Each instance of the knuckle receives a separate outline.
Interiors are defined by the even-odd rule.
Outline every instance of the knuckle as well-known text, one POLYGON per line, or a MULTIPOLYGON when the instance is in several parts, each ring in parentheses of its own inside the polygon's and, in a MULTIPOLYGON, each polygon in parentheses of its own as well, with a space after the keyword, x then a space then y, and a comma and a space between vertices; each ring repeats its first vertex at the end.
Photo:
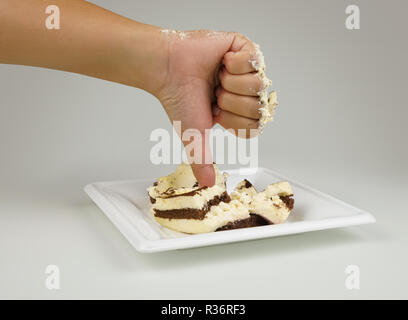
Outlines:
POLYGON ((247 41, 250 41, 246 36, 239 32, 234 32, 234 36, 237 38, 247 41))

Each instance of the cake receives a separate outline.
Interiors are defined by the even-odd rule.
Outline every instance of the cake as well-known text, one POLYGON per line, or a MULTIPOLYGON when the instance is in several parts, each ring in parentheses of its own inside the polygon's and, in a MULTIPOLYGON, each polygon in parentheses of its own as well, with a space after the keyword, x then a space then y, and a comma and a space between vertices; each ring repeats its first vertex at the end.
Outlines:
POLYGON ((231 196, 226 191, 226 180, 228 175, 220 172, 215 164, 216 181, 213 187, 200 187, 189 164, 181 163, 174 172, 167 176, 158 178, 154 184, 148 188, 148 194, 152 205, 151 212, 158 223, 165 227, 175 231, 192 234, 219 231, 281 223, 285 221, 293 207, 293 193, 288 182, 281 182, 270 185, 263 191, 258 193, 249 180, 244 180, 238 184, 231 196))
POLYGON ((156 182, 152 186, 148 188, 148 193, 153 206, 153 210, 156 217, 167 219, 195 219, 202 220, 206 215, 213 205, 217 205, 221 202, 229 202, 229 196, 226 191, 226 174, 221 174, 216 165, 214 165, 216 176, 216 180, 213 187, 200 187, 189 164, 182 163, 174 172, 167 176, 158 178, 156 182))
POLYGON ((248 180, 244 180, 239 184, 231 195, 231 198, 239 201, 248 207, 250 213, 258 215, 265 219, 271 224, 277 224, 285 222, 294 206, 293 192, 289 183, 285 181, 272 184, 267 186, 264 191, 258 193, 251 183, 248 180))

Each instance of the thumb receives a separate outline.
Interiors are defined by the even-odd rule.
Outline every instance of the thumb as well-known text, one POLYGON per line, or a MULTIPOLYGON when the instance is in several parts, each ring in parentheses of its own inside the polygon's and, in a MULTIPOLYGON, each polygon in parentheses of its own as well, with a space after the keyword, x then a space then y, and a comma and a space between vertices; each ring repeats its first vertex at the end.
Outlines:
POLYGON ((215 184, 215 180, 216 180, 214 167, 213 165, 211 152, 209 144, 209 139, 208 134, 201 134, 201 146, 196 146, 199 148, 201 147, 202 161, 198 161, 201 159, 195 159, 191 162, 191 166, 194 174, 200 186, 204 186, 211 187, 215 184))
POLYGON ((192 166, 193 172, 196 178, 199 183, 199 185, 203 186, 212 187, 215 183, 216 178, 215 175, 215 171, 213 165, 203 164, 192 164, 192 166))
POLYGON ((216 178, 215 176, 215 172, 214 168, 212 164, 210 165, 202 164, 200 165, 196 164, 192 164, 192 166, 193 172, 199 183, 202 186, 212 187, 215 183, 216 178))
POLYGON ((181 131, 179 134, 184 145, 186 154, 194 174, 200 186, 212 187, 215 183, 216 178, 210 146, 210 131, 213 125, 213 117, 211 107, 211 101, 209 95, 209 89, 205 88, 197 88, 194 94, 189 96, 184 102, 183 111, 178 115, 181 122, 181 131))
POLYGON ((215 184, 215 172, 213 164, 210 145, 209 140, 210 129, 206 128, 201 130, 196 128, 190 128, 183 130, 182 140, 185 147, 185 151, 194 174, 200 186, 204 186, 211 187, 215 184))

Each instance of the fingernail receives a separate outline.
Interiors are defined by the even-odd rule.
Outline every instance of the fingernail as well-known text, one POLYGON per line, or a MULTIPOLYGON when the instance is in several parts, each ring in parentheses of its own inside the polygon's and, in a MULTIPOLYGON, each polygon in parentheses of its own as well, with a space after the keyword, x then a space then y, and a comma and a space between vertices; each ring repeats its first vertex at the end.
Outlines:
POLYGON ((214 168, 211 166, 204 166, 199 169, 199 175, 200 181, 202 186, 212 187, 214 185, 215 181, 215 175, 214 168))

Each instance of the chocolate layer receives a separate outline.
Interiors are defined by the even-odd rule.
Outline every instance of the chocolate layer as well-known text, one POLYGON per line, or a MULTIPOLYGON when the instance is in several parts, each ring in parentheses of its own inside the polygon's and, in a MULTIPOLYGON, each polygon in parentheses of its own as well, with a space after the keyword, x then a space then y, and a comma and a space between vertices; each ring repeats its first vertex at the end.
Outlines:
POLYGON ((212 205, 217 205, 221 202, 226 202, 227 204, 231 200, 226 191, 220 195, 215 197, 206 203, 202 209, 184 208, 180 209, 162 210, 154 209, 155 212, 155 216, 163 218, 172 219, 194 219, 203 220, 206 214, 210 209, 212 205))
POLYGON ((209 187, 201 187, 199 188, 189 192, 176 194, 169 195, 165 197, 162 197, 167 199, 169 198, 172 198, 184 196, 193 196, 197 194, 202 190, 204 190, 208 188, 209 187))
POLYGON ((280 196, 280 199, 285 203, 286 207, 290 210, 292 210, 294 206, 294 202, 293 195, 288 195, 290 196, 280 196))
POLYGON ((235 229, 253 227, 267 225, 272 224, 267 220, 265 219, 261 216, 257 214, 253 214, 251 213, 249 218, 239 220, 231 222, 230 222, 224 226, 217 229, 216 231, 222 231, 235 229))
POLYGON ((251 182, 250 183, 247 179, 243 180, 245 181, 245 188, 249 188, 253 186, 251 182))

